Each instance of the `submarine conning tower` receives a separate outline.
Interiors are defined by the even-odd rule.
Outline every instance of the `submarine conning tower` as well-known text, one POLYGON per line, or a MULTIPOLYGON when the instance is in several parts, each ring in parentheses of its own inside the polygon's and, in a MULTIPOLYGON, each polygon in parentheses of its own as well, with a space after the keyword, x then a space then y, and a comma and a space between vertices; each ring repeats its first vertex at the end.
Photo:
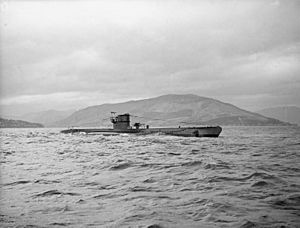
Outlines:
POLYGON ((125 130, 130 129, 130 114, 126 113, 125 114, 114 116, 113 115, 110 119, 113 124, 113 129, 116 130, 125 130))

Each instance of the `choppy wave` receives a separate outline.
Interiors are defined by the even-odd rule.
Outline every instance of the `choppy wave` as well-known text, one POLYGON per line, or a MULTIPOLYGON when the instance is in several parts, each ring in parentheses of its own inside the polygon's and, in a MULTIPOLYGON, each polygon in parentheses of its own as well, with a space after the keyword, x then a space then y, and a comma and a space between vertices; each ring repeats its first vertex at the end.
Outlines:
POLYGON ((226 127, 219 138, 188 138, 159 135, 71 135, 60 134, 58 129, 1 129, 1 194, 0 227, 143 227, 154 228, 177 227, 238 227, 242 228, 259 227, 300 227, 300 186, 299 182, 300 160, 300 129, 296 127, 226 127))
POLYGON ((50 190, 40 193, 37 194, 32 197, 47 197, 55 195, 59 195, 61 196, 65 195, 76 196, 81 194, 70 192, 63 192, 56 190, 50 190))

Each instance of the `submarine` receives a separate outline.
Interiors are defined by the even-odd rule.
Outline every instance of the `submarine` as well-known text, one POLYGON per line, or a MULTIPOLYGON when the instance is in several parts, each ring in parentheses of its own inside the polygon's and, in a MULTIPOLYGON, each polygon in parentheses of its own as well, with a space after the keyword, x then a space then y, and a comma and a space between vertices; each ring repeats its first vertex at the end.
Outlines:
POLYGON ((117 115, 115 115, 115 112, 112 112, 112 116, 110 118, 111 123, 113 124, 113 128, 72 128, 60 131, 62 133, 83 133, 88 134, 92 133, 113 134, 123 134, 121 133, 132 134, 144 135, 151 134, 160 133, 168 135, 188 137, 218 137, 222 131, 222 128, 219 126, 212 126, 190 127, 168 127, 162 128, 164 127, 158 127, 152 128, 148 125, 143 124, 139 123, 134 123, 133 127, 130 124, 130 114, 128 113, 117 115))

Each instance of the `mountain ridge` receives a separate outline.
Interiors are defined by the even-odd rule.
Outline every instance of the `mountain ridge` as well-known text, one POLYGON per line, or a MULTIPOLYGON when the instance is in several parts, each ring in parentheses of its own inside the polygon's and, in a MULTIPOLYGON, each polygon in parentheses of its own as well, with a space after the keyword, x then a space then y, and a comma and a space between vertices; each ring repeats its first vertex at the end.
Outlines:
POLYGON ((40 123, 46 126, 51 126, 52 123, 63 119, 66 118, 73 113, 74 113, 75 110, 66 110, 62 111, 51 109, 49 110, 38 112, 27 113, 23 115, 18 117, 18 119, 20 119, 24 121, 35 122, 40 123))
POLYGON ((258 113, 271 118, 275 118, 282 121, 300 125, 300 107, 294 106, 276 106, 278 107, 273 107, 261 109, 256 112, 258 113))
POLYGON ((97 126, 110 126, 108 115, 113 111, 119 114, 125 113, 129 113, 133 115, 132 122, 145 122, 150 125, 155 126, 173 126, 185 124, 186 125, 210 125, 214 124, 223 125, 289 125, 289 124, 275 119, 266 117, 262 115, 242 109, 231 104, 227 103, 211 98, 203 97, 192 94, 184 94, 180 95, 176 94, 168 94, 157 97, 139 100, 133 100, 121 103, 95 105, 84 108, 75 112, 68 117, 60 121, 53 123, 54 126, 64 127, 73 126, 84 126, 88 127, 97 126))

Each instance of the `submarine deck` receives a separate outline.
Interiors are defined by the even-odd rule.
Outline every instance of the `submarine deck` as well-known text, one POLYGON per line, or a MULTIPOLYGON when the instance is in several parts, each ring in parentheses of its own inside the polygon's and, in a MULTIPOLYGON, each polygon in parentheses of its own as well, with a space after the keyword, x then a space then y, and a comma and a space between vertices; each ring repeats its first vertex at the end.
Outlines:
POLYGON ((114 133, 141 134, 145 134, 162 133, 170 135, 182 136, 191 137, 218 137, 222 130, 222 128, 218 126, 208 126, 204 127, 193 127, 171 128, 151 128, 143 129, 145 128, 139 129, 125 129, 123 130, 103 128, 74 128, 61 131, 61 133, 78 133, 82 132, 87 134, 94 133, 114 133))

